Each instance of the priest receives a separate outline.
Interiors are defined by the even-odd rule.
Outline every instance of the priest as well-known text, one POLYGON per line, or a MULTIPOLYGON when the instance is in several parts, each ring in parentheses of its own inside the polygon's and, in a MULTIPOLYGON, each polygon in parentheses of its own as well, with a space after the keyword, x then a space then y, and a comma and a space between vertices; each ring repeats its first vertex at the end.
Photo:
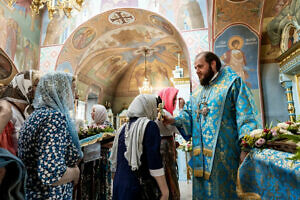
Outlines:
POLYGON ((241 151, 240 144, 241 138, 252 130, 258 128, 259 124, 257 110, 250 90, 242 79, 228 66, 222 67, 220 60, 213 52, 202 52, 196 56, 194 66, 201 84, 193 93, 190 100, 184 107, 184 108, 176 118, 164 117, 164 124, 172 124, 184 129, 186 133, 191 134, 193 141, 193 154, 192 158, 193 178, 193 200, 204 199, 206 200, 211 199, 238 199, 236 191, 236 181, 238 168, 240 161, 244 159, 246 153, 241 151))

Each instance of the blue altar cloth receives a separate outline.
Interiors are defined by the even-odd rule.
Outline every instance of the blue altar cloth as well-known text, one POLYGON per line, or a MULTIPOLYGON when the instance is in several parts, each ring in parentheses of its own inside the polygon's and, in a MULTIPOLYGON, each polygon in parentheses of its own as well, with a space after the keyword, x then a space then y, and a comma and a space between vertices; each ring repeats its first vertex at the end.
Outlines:
POLYGON ((115 134, 110 132, 101 132, 101 133, 85 138, 80 140, 79 142, 81 147, 87 146, 88 145, 93 144, 97 142, 102 141, 104 139, 110 138, 115 136, 115 134))
POLYGON ((261 150, 253 149, 247 156, 242 164, 239 169, 239 173, 238 178, 240 183, 238 186, 240 194, 245 197, 255 196, 259 198, 256 199, 278 199, 282 200, 287 199, 300 199, 300 162, 298 161, 294 162, 285 158, 292 158, 292 154, 284 152, 268 149, 261 150))

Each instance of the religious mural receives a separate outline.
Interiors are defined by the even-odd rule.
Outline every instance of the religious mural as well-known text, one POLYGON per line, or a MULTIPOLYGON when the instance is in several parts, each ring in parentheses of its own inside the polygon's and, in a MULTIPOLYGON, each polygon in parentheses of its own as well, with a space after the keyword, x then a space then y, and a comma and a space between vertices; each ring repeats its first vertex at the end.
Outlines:
POLYGON ((135 96, 139 92, 138 88, 142 86, 145 75, 144 55, 139 50, 146 46, 154 50, 154 53, 147 60, 147 76, 155 92, 163 87, 172 85, 171 79, 173 76, 172 72, 175 68, 178 62, 177 54, 181 51, 181 66, 184 70, 184 77, 189 77, 188 64, 188 52, 183 40, 178 32, 166 19, 152 12, 139 9, 125 8, 105 12, 89 20, 76 29, 65 43, 58 58, 56 69, 62 71, 68 70, 79 76, 80 81, 88 85, 97 85, 103 89, 103 96, 115 96, 115 98, 127 98, 135 96), (88 35, 88 37, 83 37, 83 35, 88 35), (125 27, 124 24, 130 24, 125 27))
POLYGON ((252 91, 254 95, 257 106, 260 108, 260 103, 259 94, 260 90, 258 73, 259 61, 258 57, 259 53, 259 39, 256 33, 255 33, 246 26, 244 25, 233 25, 225 30, 216 40, 214 46, 214 50, 217 55, 220 56, 221 60, 224 65, 229 66, 239 75, 252 91))
POLYGON ((46 9, 43 13, 42 23, 41 38, 41 46, 46 46, 58 44, 63 44, 65 41, 70 35, 80 24, 99 13, 100 9, 100 5, 101 1, 97 0, 89 0, 84 2, 83 6, 80 12, 76 11, 72 12, 72 18, 68 19, 61 10, 61 12, 56 12, 52 20, 49 19, 47 10, 46 9))
POLYGON ((78 49, 82 49, 89 45, 95 37, 96 33, 95 32, 92 28, 88 27, 83 27, 76 31, 72 39, 72 42, 75 48, 78 49))
POLYGON ((206 0, 158 0, 160 1, 154 0, 139 0, 139 8, 149 9, 156 12, 160 14, 166 18, 174 24, 178 29, 183 30, 190 30, 203 28, 207 28, 207 7, 206 0))
MULTIPOLYGON (((266 0, 265 4, 263 20, 262 41, 261 46, 262 44, 261 59, 264 63, 274 63, 276 58, 282 53, 280 50, 280 45, 283 31, 287 24, 293 24, 296 30, 300 30, 300 4, 299 0, 278 0, 274 1, 270 0, 266 0)), ((291 29, 290 32, 286 32, 286 37, 290 37, 293 41, 291 45, 293 44, 295 39, 294 36, 296 37, 295 30, 291 29), (291 37, 289 36, 291 33, 291 37)))
POLYGON ((28 69, 37 69, 38 65, 39 55, 39 48, 40 22, 39 18, 32 17, 28 2, 16 1, 15 7, 9 7, 7 1, 1 0, 0 3, 0 22, 1 26, 0 33, 0 46, 10 57, 14 62, 18 70, 20 71, 28 69))
POLYGON ((238 1, 222 0, 215 0, 214 21, 214 28, 213 26, 214 38, 227 28, 230 24, 235 23, 243 23, 248 24, 251 28, 255 30, 256 33, 259 33, 260 29, 260 20, 264 1, 260 0, 254 0, 248 1, 242 0, 238 1))

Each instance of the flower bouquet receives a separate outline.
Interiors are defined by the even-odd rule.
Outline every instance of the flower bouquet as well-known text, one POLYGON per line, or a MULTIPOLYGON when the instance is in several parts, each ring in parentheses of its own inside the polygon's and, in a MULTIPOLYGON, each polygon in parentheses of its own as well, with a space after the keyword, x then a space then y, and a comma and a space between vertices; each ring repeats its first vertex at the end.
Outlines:
POLYGON ((110 133, 114 132, 114 128, 113 128, 109 125, 93 125, 95 124, 85 127, 81 127, 78 134, 80 140, 94 135, 98 134, 102 132, 110 132, 110 133))
POLYGON ((185 142, 187 141, 183 141, 182 145, 181 143, 178 148, 186 152, 188 152, 192 151, 192 142, 191 141, 185 142))
POLYGON ((287 152, 294 153, 293 157, 288 159, 296 160, 300 160, 300 122, 289 122, 285 122, 279 123, 274 127, 270 126, 270 128, 260 129, 253 130, 250 135, 246 135, 242 138, 241 145, 242 150, 246 152, 253 148, 261 148, 259 149, 267 148, 271 148, 287 152))

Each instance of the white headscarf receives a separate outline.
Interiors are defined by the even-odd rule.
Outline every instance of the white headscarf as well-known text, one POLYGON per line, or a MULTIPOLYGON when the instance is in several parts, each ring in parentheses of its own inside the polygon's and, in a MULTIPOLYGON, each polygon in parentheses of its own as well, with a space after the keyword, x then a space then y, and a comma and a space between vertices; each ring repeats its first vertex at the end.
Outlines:
POLYGON ((155 120, 157 116, 157 107, 156 98, 154 95, 142 94, 137 96, 130 105, 128 109, 127 116, 130 118, 135 117, 139 118, 135 121, 131 125, 129 129, 129 123, 124 124, 118 131, 115 137, 111 155, 110 160, 112 164, 112 171, 116 171, 117 161, 117 155, 118 143, 119 135, 124 127, 125 125, 125 140, 126 150, 124 155, 127 160, 129 165, 133 171, 138 169, 141 164, 140 158, 143 152, 143 139, 145 131, 147 125, 150 120, 155 120))
POLYGON ((1 98, 2 98, 11 102, 27 104, 27 105, 23 113, 26 119, 33 111, 33 107, 31 106, 34 96, 33 91, 33 87, 35 83, 39 80, 40 76, 38 72, 33 70, 27 70, 29 71, 24 71, 17 74, 15 76, 10 83, 6 88, 3 93, 1 98))
POLYGON ((107 119, 107 112, 106 108, 102 105, 98 104, 95 105, 91 108, 95 109, 94 116, 94 123, 96 124, 100 124, 100 125, 104 123, 107 119))

